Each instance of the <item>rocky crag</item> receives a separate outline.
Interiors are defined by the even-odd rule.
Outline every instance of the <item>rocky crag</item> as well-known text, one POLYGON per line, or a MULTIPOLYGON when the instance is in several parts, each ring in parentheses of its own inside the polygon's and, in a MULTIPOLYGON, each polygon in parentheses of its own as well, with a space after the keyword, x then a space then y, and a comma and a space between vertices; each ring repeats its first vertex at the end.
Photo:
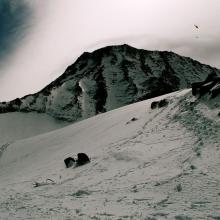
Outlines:
POLYGON ((204 80, 210 74, 220 74, 218 69, 200 63, 190 58, 180 56, 172 52, 146 51, 148 50, 137 49, 127 45, 121 45, 119 46, 110 46, 99 49, 91 53, 85 52, 71 65, 66 70, 61 76, 37 93, 33 94, 7 102, 0 103, 0 113, 13 112, 17 111, 24 112, 30 112, 34 111, 42 113, 46 113, 56 118, 68 121, 76 121, 129 104, 142 100, 158 96, 185 88, 190 87, 192 83, 204 80))

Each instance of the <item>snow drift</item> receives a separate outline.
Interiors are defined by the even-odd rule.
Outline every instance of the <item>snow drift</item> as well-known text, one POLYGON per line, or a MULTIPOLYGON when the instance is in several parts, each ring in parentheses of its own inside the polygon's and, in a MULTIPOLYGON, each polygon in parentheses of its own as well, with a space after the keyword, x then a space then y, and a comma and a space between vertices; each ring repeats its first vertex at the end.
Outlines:
POLYGON ((191 90, 189 89, 123 107, 82 121, 55 131, 15 142, 9 145, 5 145, 1 148, 0 169, 0 219, 123 219, 177 219, 220 219, 220 174, 219 158, 220 154, 220 139, 219 135, 220 121, 218 114, 220 101, 219 96, 209 100, 205 96, 199 99, 191 95, 191 90), (66 169, 63 160, 69 156, 74 156, 80 152, 84 152, 91 156, 91 163, 74 169, 66 169), (169 104, 160 108, 151 109, 151 103, 165 98, 169 104), (47 184, 33 188, 35 182, 47 184))

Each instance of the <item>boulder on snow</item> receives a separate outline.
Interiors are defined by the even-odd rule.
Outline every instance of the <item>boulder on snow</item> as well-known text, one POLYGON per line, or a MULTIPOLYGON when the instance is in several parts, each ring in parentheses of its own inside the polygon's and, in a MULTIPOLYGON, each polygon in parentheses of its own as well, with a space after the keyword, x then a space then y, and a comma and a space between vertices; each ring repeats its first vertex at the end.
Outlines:
POLYGON ((169 103, 167 99, 163 99, 159 101, 153 101, 151 104, 151 109, 160 108, 167 106, 169 103))
POLYGON ((133 122, 138 120, 138 119, 134 117, 129 121, 133 122))
POLYGON ((68 168, 74 165, 76 161, 75 160, 74 158, 70 157, 69 157, 65 159, 64 162, 66 166, 66 168, 68 168))
POLYGON ((90 162, 90 160, 88 156, 84 153, 78 153, 77 156, 76 165, 79 166, 83 165, 90 162))
POLYGON ((157 108, 158 104, 158 101, 153 101, 151 104, 151 109, 153 109, 157 108))
POLYGON ((133 118, 129 120, 126 124, 130 124, 130 123, 138 120, 138 118, 134 117, 133 118))
POLYGON ((159 108, 167 106, 169 103, 167 99, 163 99, 159 101, 158 106, 159 108))

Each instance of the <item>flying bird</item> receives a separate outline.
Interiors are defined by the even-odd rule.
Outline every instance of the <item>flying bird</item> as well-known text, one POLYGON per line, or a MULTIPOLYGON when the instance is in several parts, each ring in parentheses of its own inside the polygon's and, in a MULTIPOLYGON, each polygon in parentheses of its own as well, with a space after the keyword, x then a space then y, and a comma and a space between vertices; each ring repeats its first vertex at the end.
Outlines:
POLYGON ((199 26, 194 24, 195 28, 199 29, 199 26))

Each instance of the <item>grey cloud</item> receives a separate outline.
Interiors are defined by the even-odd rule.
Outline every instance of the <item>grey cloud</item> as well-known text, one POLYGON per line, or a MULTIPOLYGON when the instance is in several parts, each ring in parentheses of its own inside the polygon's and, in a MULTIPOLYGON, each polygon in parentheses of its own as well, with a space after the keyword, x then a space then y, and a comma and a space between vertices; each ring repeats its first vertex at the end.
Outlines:
POLYGON ((29 18, 31 13, 27 3, 26 3, 22 0, 17 1, 11 0, 0 0, 0 60, 3 61, 10 53, 16 45, 16 44, 22 37, 22 35, 26 28, 24 26, 28 24, 29 18))

